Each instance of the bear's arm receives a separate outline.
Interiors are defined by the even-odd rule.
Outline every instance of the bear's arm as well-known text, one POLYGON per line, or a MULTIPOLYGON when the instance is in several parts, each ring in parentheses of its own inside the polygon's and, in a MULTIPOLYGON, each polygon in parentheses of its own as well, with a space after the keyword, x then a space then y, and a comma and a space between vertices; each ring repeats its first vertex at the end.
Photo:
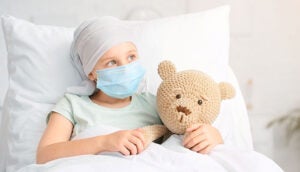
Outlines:
POLYGON ((142 128, 144 130, 144 134, 147 145, 151 142, 158 139, 163 136, 170 131, 163 125, 152 125, 150 126, 146 126, 142 128))

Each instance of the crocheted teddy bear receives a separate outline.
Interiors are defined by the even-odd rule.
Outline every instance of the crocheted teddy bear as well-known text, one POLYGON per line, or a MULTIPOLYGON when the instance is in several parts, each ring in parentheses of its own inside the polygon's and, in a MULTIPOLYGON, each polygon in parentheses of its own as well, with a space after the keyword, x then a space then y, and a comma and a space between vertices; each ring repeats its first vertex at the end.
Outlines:
POLYGON ((193 124, 198 123, 212 124, 220 112, 221 102, 223 100, 233 98, 235 94, 235 90, 231 84, 224 82, 217 83, 209 76, 201 71, 193 70, 188 70, 177 72, 175 66, 169 61, 164 61, 159 64, 158 72, 162 80, 163 80, 158 89, 157 94, 157 105, 159 114, 165 126, 172 132, 176 134, 183 134, 187 128, 193 124))
MULTIPOLYGON (((159 75, 163 81, 160 85, 157 92, 157 105, 159 114, 162 121, 169 131, 176 134, 184 134, 187 128, 193 124, 199 123, 212 124, 220 112, 221 101, 227 99, 234 97, 235 91, 233 87, 229 83, 223 82, 217 83, 209 76, 201 71, 193 70, 188 70, 177 72, 175 67, 171 61, 164 61, 159 64, 158 71, 159 75)), ((155 125, 155 126, 144 127, 147 128, 146 136, 147 140, 154 140, 168 132, 163 126, 155 125)))

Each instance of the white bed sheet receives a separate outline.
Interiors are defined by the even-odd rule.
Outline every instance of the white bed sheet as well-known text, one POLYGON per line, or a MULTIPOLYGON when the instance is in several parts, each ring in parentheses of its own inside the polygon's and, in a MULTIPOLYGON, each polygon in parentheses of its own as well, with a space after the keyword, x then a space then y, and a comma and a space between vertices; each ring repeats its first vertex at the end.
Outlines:
MULTIPOLYGON (((218 145, 210 153, 205 155, 193 152, 183 147, 181 143, 182 141, 182 136, 177 135, 173 135, 161 145, 153 143, 151 143, 147 149, 138 155, 128 156, 124 156, 119 153, 110 153, 106 152, 98 155, 86 155, 74 157, 64 158, 52 161, 42 165, 34 164, 22 168, 17 172, 42 172, 46 171, 57 172, 73 171, 71 172, 92 171, 125 171, 138 172, 143 171, 147 172, 154 171, 168 171, 177 172, 187 171, 224 172, 261 172, 265 171, 282 172, 282 169, 270 159, 263 155, 252 150, 244 150, 231 147, 227 145, 218 145)), ((100 134, 106 134, 118 130, 118 129, 105 126, 99 126, 88 129, 74 138, 77 139, 89 137, 100 134)))

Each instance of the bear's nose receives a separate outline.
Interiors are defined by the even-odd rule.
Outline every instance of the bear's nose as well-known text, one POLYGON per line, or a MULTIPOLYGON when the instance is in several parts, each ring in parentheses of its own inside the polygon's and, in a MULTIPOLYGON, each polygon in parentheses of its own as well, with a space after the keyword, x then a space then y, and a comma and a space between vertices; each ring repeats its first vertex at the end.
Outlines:
POLYGON ((192 114, 191 113, 191 111, 186 107, 180 105, 176 107, 176 109, 178 112, 182 112, 186 115, 192 114))

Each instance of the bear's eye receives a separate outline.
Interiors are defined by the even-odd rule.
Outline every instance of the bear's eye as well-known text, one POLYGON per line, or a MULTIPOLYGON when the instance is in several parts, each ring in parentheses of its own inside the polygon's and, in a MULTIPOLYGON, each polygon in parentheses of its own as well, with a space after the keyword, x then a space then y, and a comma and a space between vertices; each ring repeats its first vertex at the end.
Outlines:
POLYGON ((176 99, 180 99, 181 97, 180 93, 179 95, 178 93, 176 96, 176 99))
POLYGON ((203 101, 202 103, 202 100, 198 100, 198 104, 201 105, 202 105, 203 101))

